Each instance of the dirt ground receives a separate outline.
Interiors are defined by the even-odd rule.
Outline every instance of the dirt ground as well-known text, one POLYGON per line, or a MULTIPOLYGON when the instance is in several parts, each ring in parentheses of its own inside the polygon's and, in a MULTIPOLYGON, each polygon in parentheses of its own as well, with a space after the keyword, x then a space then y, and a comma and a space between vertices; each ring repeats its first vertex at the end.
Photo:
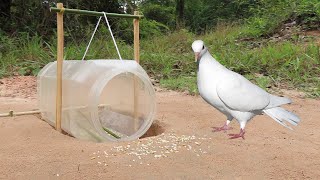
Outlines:
MULTIPOLYGON (((83 141, 59 133, 46 123, 37 117, 32 115, 0 118, 0 179, 320 179, 320 109, 320 100, 300 98, 291 96, 295 103, 285 108, 293 111, 300 116, 302 120, 301 124, 292 131, 283 127, 265 115, 256 117, 246 126, 246 139, 229 140, 227 134, 222 132, 213 133, 210 127, 222 125, 226 120, 224 116, 206 103, 199 97, 171 91, 160 91, 156 92, 157 100, 157 114, 153 125, 145 137, 135 141, 118 143, 114 142, 98 143, 83 141)), ((35 77, 15 77, 0 80, 0 112, 4 113, 10 110, 21 111, 37 109, 35 77)), ((239 125, 235 120, 229 133, 238 133, 239 125)))

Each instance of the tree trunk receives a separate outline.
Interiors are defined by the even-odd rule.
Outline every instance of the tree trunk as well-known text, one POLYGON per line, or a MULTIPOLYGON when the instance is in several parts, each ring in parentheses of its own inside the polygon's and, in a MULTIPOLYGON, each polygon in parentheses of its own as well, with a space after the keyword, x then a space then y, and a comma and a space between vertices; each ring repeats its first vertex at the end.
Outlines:
POLYGON ((179 29, 183 28, 184 26, 184 0, 176 0, 176 28, 179 29))
POLYGON ((11 30, 10 29, 10 21, 11 17, 10 10, 11 4, 11 0, 0 0, 0 28, 4 30, 5 31, 11 30))

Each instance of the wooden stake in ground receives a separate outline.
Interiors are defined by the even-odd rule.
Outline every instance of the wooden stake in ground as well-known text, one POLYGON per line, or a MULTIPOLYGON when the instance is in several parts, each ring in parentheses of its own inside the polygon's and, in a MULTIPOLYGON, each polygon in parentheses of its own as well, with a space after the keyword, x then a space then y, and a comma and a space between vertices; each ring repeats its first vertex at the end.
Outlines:
MULTIPOLYGON (((133 20, 134 28, 134 58, 138 64, 140 60, 139 47, 139 18, 137 18, 133 20)), ((139 15, 139 13, 140 12, 136 11, 135 10, 134 15, 139 15)))
MULTIPOLYGON (((134 30, 134 58, 139 65, 140 56, 139 51, 139 18, 137 18, 133 20, 134 30)), ((138 88, 137 86, 138 82, 138 78, 136 77, 134 77, 134 130, 137 131, 139 127, 138 111, 138 107, 139 103, 138 102, 138 98, 139 94, 138 93, 138 88)), ((134 15, 138 15, 139 13, 140 12, 136 11, 135 10, 134 15)))
POLYGON ((57 8, 59 8, 62 10, 61 11, 57 13, 57 82, 56 101, 56 130, 60 132, 62 132, 61 125, 62 104, 62 71, 64 42, 63 20, 63 4, 61 3, 57 3, 57 8))

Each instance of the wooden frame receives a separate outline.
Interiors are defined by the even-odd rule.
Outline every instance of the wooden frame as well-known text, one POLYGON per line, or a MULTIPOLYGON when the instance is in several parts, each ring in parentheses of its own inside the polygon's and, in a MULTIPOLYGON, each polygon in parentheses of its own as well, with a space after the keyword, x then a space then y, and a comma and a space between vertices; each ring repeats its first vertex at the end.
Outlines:
MULTIPOLYGON (((57 8, 52 7, 49 11, 57 12, 57 42, 58 40, 57 47, 57 83, 56 106, 56 122, 55 126, 57 131, 62 132, 61 125, 62 103, 62 71, 64 48, 64 43, 63 20, 63 14, 66 13, 81 14, 95 16, 101 16, 105 14, 102 12, 89 11, 85 10, 71 9, 64 8, 62 3, 57 3, 57 8)), ((134 58, 138 64, 140 59, 139 48, 139 21, 143 16, 139 15, 139 11, 135 11, 133 15, 126 14, 106 13, 106 16, 112 17, 129 18, 133 18, 134 32, 134 58)), ((136 109, 138 102, 138 97, 136 87, 136 78, 134 81, 134 110, 135 126, 136 129, 137 125, 137 109, 136 109)))

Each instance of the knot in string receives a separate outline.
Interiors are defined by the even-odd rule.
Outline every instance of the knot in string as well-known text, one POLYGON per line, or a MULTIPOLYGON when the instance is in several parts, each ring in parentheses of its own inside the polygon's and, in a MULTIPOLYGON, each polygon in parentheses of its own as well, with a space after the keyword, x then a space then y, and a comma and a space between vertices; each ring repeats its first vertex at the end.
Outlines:
POLYGON ((65 8, 63 7, 61 8, 59 13, 63 13, 62 14, 65 12, 65 8))

